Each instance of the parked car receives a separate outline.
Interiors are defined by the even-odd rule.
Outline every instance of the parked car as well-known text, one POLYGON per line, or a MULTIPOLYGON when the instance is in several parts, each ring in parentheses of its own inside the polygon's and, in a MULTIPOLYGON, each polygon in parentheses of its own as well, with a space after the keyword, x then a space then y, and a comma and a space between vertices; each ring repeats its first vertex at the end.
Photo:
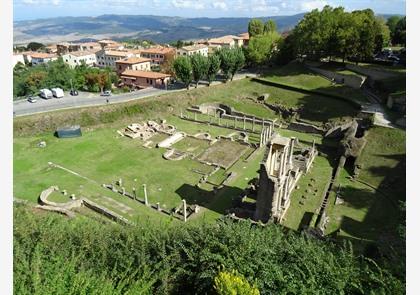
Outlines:
POLYGON ((54 97, 59 98, 60 98, 64 97, 64 93, 62 89, 60 88, 52 88, 51 90, 54 97))
POLYGON ((76 90, 71 90, 70 93, 71 96, 78 96, 78 91, 76 90))
POLYGON ((49 99, 53 97, 53 96, 52 92, 48 89, 41 89, 40 92, 40 97, 45 99, 49 99))
POLYGON ((111 96, 111 94, 112 94, 110 90, 107 90, 105 91, 99 95, 103 96, 111 96))
POLYGON ((37 102, 36 97, 34 96, 28 96, 27 99, 28 102, 33 103, 37 102))

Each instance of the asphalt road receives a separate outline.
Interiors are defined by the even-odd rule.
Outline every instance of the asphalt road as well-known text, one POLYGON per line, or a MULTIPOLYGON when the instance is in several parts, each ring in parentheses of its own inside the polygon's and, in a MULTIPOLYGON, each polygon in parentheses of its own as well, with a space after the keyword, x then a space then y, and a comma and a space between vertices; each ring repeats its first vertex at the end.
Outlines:
MULTIPOLYGON (((174 87, 174 89, 169 90, 165 90, 153 88, 148 88, 128 93, 118 94, 114 94, 108 97, 101 96, 97 93, 81 92, 80 90, 78 96, 70 96, 69 92, 65 92, 65 96, 59 99, 55 98, 48 99, 48 100, 37 97, 37 101, 33 103, 28 102, 26 99, 22 100, 14 101, 13 108, 14 116, 22 116, 57 110, 90 106, 96 106, 117 103, 159 95, 165 93, 177 91, 183 91, 187 89, 179 87, 174 87)), ((246 71, 242 71, 234 76, 234 80, 244 79, 248 76, 255 76, 255 74, 246 71)), ((212 85, 222 84, 217 81, 212 83, 212 85)), ((201 87, 207 87, 204 83, 198 86, 201 87)), ((194 87, 192 84, 190 88, 194 87)))

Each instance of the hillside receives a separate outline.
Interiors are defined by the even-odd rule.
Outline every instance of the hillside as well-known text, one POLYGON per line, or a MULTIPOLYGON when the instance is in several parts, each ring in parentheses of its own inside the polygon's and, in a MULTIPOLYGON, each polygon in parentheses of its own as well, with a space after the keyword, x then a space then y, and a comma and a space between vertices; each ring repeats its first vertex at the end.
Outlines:
MULTIPOLYGON (((125 38, 142 38, 164 43, 179 40, 194 39, 214 37, 230 34, 239 34, 247 31, 247 26, 250 18, 189 18, 143 15, 104 15, 96 17, 64 17, 14 22, 14 43, 17 44, 27 43, 32 41, 43 42, 72 41, 89 38, 91 39, 112 38, 116 39, 125 38)), ((262 18, 263 20, 272 19, 277 23, 277 27, 282 31, 287 30, 295 26, 304 14, 298 14, 290 16, 275 16, 262 18)))

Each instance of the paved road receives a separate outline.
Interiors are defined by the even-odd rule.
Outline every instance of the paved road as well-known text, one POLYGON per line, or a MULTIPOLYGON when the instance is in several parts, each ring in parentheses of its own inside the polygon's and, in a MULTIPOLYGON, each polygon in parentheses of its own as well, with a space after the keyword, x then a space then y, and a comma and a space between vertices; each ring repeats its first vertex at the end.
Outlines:
MULTIPOLYGON (((59 99, 55 98, 46 100, 41 98, 37 98, 37 102, 31 103, 26 100, 14 101, 13 108, 14 116, 21 116, 57 110, 63 109, 76 108, 86 106, 98 106, 107 104, 107 98, 110 103, 119 103, 142 98, 159 95, 160 94, 177 91, 183 91, 187 89, 178 87, 170 90, 166 90, 151 88, 144 89, 129 93, 117 94, 107 97, 103 97, 96 93, 80 92, 78 96, 70 96, 68 92, 65 93, 65 97, 59 99)), ((243 71, 234 76, 234 80, 244 79, 248 76, 256 76, 252 73, 243 71)), ((222 84, 216 81, 211 84, 213 85, 222 84)), ((205 82, 198 87, 206 87, 205 82)))

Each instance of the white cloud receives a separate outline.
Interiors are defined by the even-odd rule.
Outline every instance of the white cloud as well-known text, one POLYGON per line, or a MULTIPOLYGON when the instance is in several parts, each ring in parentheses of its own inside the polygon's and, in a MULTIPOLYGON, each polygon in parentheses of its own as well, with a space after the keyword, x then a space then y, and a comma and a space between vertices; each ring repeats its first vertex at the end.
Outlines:
POLYGON ((322 9, 325 5, 329 5, 329 3, 325 0, 311 0, 309 1, 304 1, 301 3, 300 4, 300 9, 303 11, 310 11, 316 9, 322 9))
POLYGON ((227 9, 227 5, 226 3, 221 1, 217 1, 217 2, 212 3, 213 8, 218 9, 220 9, 226 11, 227 9))
POLYGON ((182 8, 200 10, 205 9, 205 4, 201 2, 201 4, 199 1, 181 0, 172 0, 171 4, 172 4, 173 7, 178 8, 182 8))

